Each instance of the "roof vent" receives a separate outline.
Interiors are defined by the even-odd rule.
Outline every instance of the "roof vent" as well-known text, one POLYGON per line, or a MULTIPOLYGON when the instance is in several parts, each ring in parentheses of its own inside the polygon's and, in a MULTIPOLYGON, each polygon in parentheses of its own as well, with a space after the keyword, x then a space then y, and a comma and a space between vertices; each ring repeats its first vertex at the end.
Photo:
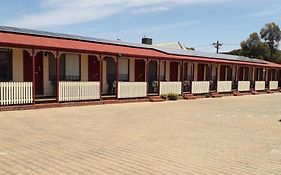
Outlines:
POLYGON ((144 36, 142 39, 142 44, 152 45, 153 41, 152 38, 149 38, 144 36))

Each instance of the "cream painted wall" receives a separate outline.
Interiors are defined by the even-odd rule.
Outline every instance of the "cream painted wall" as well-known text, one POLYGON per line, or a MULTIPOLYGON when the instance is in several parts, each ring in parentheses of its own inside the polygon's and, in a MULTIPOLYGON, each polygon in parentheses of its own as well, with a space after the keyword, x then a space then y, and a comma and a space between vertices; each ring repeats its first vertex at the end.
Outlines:
POLYGON ((117 61, 119 61, 118 65, 119 63, 119 74, 128 74, 129 73, 128 70, 128 66, 129 62, 128 64, 128 58, 121 58, 117 61))
POLYGON ((135 59, 130 59, 130 70, 129 77, 130 75, 129 80, 130 82, 134 82, 135 80, 135 59))
POLYGON ((236 66, 232 66, 232 80, 235 81, 235 77, 237 76, 237 70, 236 72, 237 67, 236 66))
POLYGON ((65 72, 66 76, 79 76, 80 74, 79 61, 80 55, 78 54, 65 54, 65 72))
POLYGON ((88 81, 88 55, 86 54, 82 54, 81 57, 81 81, 88 81))
POLYGON ((53 94, 53 87, 51 83, 51 81, 49 81, 49 59, 47 55, 46 57, 44 53, 43 60, 43 72, 44 70, 43 74, 44 88, 44 96, 52 96, 53 94))
POLYGON ((13 57, 12 55, 13 61, 12 60, 13 66, 13 81, 18 82, 23 82, 23 54, 23 50, 21 49, 13 48, 13 57))
POLYGON ((198 63, 194 63, 194 81, 197 81, 198 69, 198 63))
POLYGON ((218 67, 217 72, 218 70, 217 75, 217 80, 220 81, 220 76, 221 66, 222 65, 218 64, 218 67))
POLYGON ((217 77, 217 64, 212 64, 212 73, 211 77, 214 78, 212 77, 217 77))
POLYGON ((207 66, 204 66, 204 81, 206 81, 207 77, 206 78, 207 74, 207 66))
POLYGON ((166 61, 166 74, 165 72, 166 76, 166 81, 170 81, 170 61, 166 61))

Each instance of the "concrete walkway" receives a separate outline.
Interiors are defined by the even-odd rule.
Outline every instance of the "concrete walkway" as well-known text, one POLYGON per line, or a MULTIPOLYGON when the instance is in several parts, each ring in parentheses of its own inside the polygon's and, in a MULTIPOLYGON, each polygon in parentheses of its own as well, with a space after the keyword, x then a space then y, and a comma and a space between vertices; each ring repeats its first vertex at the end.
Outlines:
POLYGON ((281 174, 281 120, 281 94, 265 94, 267 95, 232 97, 226 97, 219 99, 201 99, 190 101, 183 101, 156 103, 146 103, 122 104, 64 108, 9 112, 0 112, 0 174, 57 174, 128 175, 133 174, 146 175, 175 175, 180 174, 184 175, 197 174, 220 175, 230 174, 249 175, 274 175, 281 174))

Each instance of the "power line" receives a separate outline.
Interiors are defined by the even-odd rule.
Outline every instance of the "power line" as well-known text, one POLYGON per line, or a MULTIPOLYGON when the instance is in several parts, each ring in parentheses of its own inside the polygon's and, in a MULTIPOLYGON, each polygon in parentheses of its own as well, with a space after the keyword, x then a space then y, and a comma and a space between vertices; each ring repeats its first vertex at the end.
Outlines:
POLYGON ((208 45, 202 45, 194 47, 193 48, 208 47, 213 45, 210 44, 208 45))
POLYGON ((235 46, 239 46, 241 44, 227 44, 223 43, 223 45, 228 45, 235 46))

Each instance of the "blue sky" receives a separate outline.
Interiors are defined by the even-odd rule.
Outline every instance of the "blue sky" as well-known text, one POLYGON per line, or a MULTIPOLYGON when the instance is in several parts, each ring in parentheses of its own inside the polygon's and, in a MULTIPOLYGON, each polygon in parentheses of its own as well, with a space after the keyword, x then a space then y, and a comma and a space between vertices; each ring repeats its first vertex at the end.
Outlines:
POLYGON ((26 0, 24 1, 12 0, 1 2, 0 11, 0 25, 4 25, 66 33, 82 35, 115 40, 119 38, 123 41, 139 43, 143 35, 148 36, 153 38, 155 43, 180 41, 190 47, 194 47, 199 51, 215 52, 215 50, 210 44, 218 40, 225 44, 221 51, 226 51, 239 47, 239 43, 246 38, 253 32, 259 32, 266 22, 275 22, 281 26, 281 4, 280 0, 78 0, 26 0))

